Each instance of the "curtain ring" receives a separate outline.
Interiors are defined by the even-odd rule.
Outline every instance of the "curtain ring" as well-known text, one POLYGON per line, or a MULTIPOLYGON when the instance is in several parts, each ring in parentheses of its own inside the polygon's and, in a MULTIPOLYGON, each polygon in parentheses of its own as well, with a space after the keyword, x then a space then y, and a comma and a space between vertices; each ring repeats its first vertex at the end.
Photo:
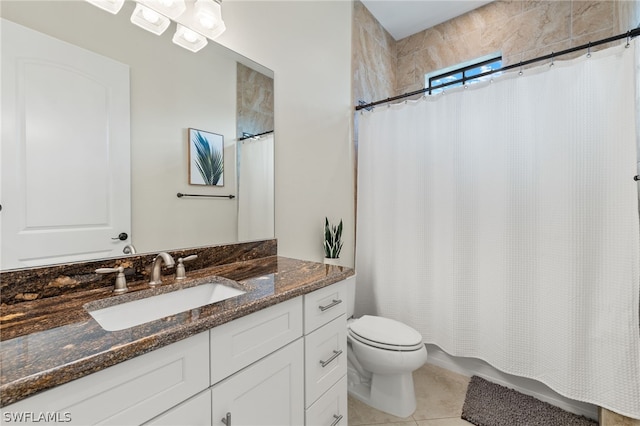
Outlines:
POLYGON ((520 62, 520 70, 518 74, 520 76, 522 76, 523 75, 522 62, 521 60, 520 62))
POLYGON ((549 66, 552 67, 554 66, 554 62, 555 58, 554 53, 552 50, 551 57, 551 62, 549 66))
POLYGON ((625 48, 629 48, 630 46, 630 35, 631 31, 629 30, 627 33, 627 42, 625 46, 625 48))
POLYGON ((591 58, 591 42, 589 42, 588 49, 587 58, 591 58))

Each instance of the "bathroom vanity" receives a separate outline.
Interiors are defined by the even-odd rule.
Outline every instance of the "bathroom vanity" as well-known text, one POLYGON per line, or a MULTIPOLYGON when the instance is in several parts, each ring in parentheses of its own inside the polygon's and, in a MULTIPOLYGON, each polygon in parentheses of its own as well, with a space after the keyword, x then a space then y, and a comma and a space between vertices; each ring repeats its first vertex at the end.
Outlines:
MULTIPOLYGON (((210 276, 223 277, 233 281, 244 294, 119 331, 105 331, 85 309, 96 301, 110 298, 109 289, 96 289, 64 296, 65 309, 51 309, 51 300, 42 299, 3 307, 3 319, 17 317, 48 318, 46 327, 32 326, 33 332, 21 334, 16 323, 3 329, 0 353, 2 364, 2 416, 4 422, 28 412, 38 424, 46 424, 38 416, 72 424, 237 425, 247 424, 308 425, 346 425, 346 280, 354 278, 352 269, 273 256, 193 271, 184 286, 210 276)), ((131 297, 146 286, 134 284, 130 286, 131 297)), ((23 320, 28 330, 30 319, 23 320)), ((170 279, 164 285, 176 285, 170 279)))

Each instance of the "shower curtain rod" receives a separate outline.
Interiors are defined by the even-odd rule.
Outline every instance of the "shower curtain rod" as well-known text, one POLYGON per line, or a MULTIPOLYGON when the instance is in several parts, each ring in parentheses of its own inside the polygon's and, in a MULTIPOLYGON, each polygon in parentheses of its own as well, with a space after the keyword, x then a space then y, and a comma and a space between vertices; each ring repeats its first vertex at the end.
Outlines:
MULTIPOLYGON (((621 34, 564 50, 524 61, 481 73, 473 77, 476 78, 487 76, 492 74, 522 67, 533 63, 551 59, 552 60, 557 57, 563 55, 581 50, 588 49, 592 47, 626 38, 629 45, 630 40, 640 35, 640 26, 621 34)), ((355 106, 356 111, 364 109, 370 110, 372 107, 386 103, 425 93, 426 92, 446 87, 460 82, 460 80, 456 80, 442 84, 406 93, 385 99, 369 103, 365 103, 355 106)))
POLYGON ((251 134, 244 132, 242 137, 238 139, 241 141, 248 139, 259 138, 262 136, 273 133, 275 131, 273 130, 269 130, 271 131, 266 131, 261 133, 255 134, 251 134))

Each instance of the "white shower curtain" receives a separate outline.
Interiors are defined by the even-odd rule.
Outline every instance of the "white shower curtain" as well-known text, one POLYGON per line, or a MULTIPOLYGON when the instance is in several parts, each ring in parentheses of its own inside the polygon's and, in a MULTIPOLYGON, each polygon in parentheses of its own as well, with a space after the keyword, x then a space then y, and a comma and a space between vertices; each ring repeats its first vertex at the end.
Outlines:
POLYGON ((406 104, 378 107, 359 116, 357 232, 357 314, 372 313, 404 321, 422 333, 426 343, 436 344, 451 355, 480 358, 505 372, 538 380, 567 397, 603 406, 624 415, 640 418, 639 227, 636 173, 636 127, 634 61, 633 48, 616 47, 571 61, 549 64, 496 78, 493 83, 487 82, 406 104))
POLYGON ((239 142, 238 149, 238 235, 239 241, 245 241, 274 238, 274 138, 272 133, 257 139, 246 139, 239 142))

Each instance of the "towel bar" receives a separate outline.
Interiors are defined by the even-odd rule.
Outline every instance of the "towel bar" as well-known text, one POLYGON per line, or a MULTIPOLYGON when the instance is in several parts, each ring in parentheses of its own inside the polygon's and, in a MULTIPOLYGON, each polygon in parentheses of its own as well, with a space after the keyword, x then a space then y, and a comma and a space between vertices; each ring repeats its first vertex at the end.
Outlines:
POLYGON ((177 197, 179 198, 186 197, 200 197, 219 198, 223 198, 234 199, 236 195, 215 195, 197 194, 193 194, 177 193, 177 197))

